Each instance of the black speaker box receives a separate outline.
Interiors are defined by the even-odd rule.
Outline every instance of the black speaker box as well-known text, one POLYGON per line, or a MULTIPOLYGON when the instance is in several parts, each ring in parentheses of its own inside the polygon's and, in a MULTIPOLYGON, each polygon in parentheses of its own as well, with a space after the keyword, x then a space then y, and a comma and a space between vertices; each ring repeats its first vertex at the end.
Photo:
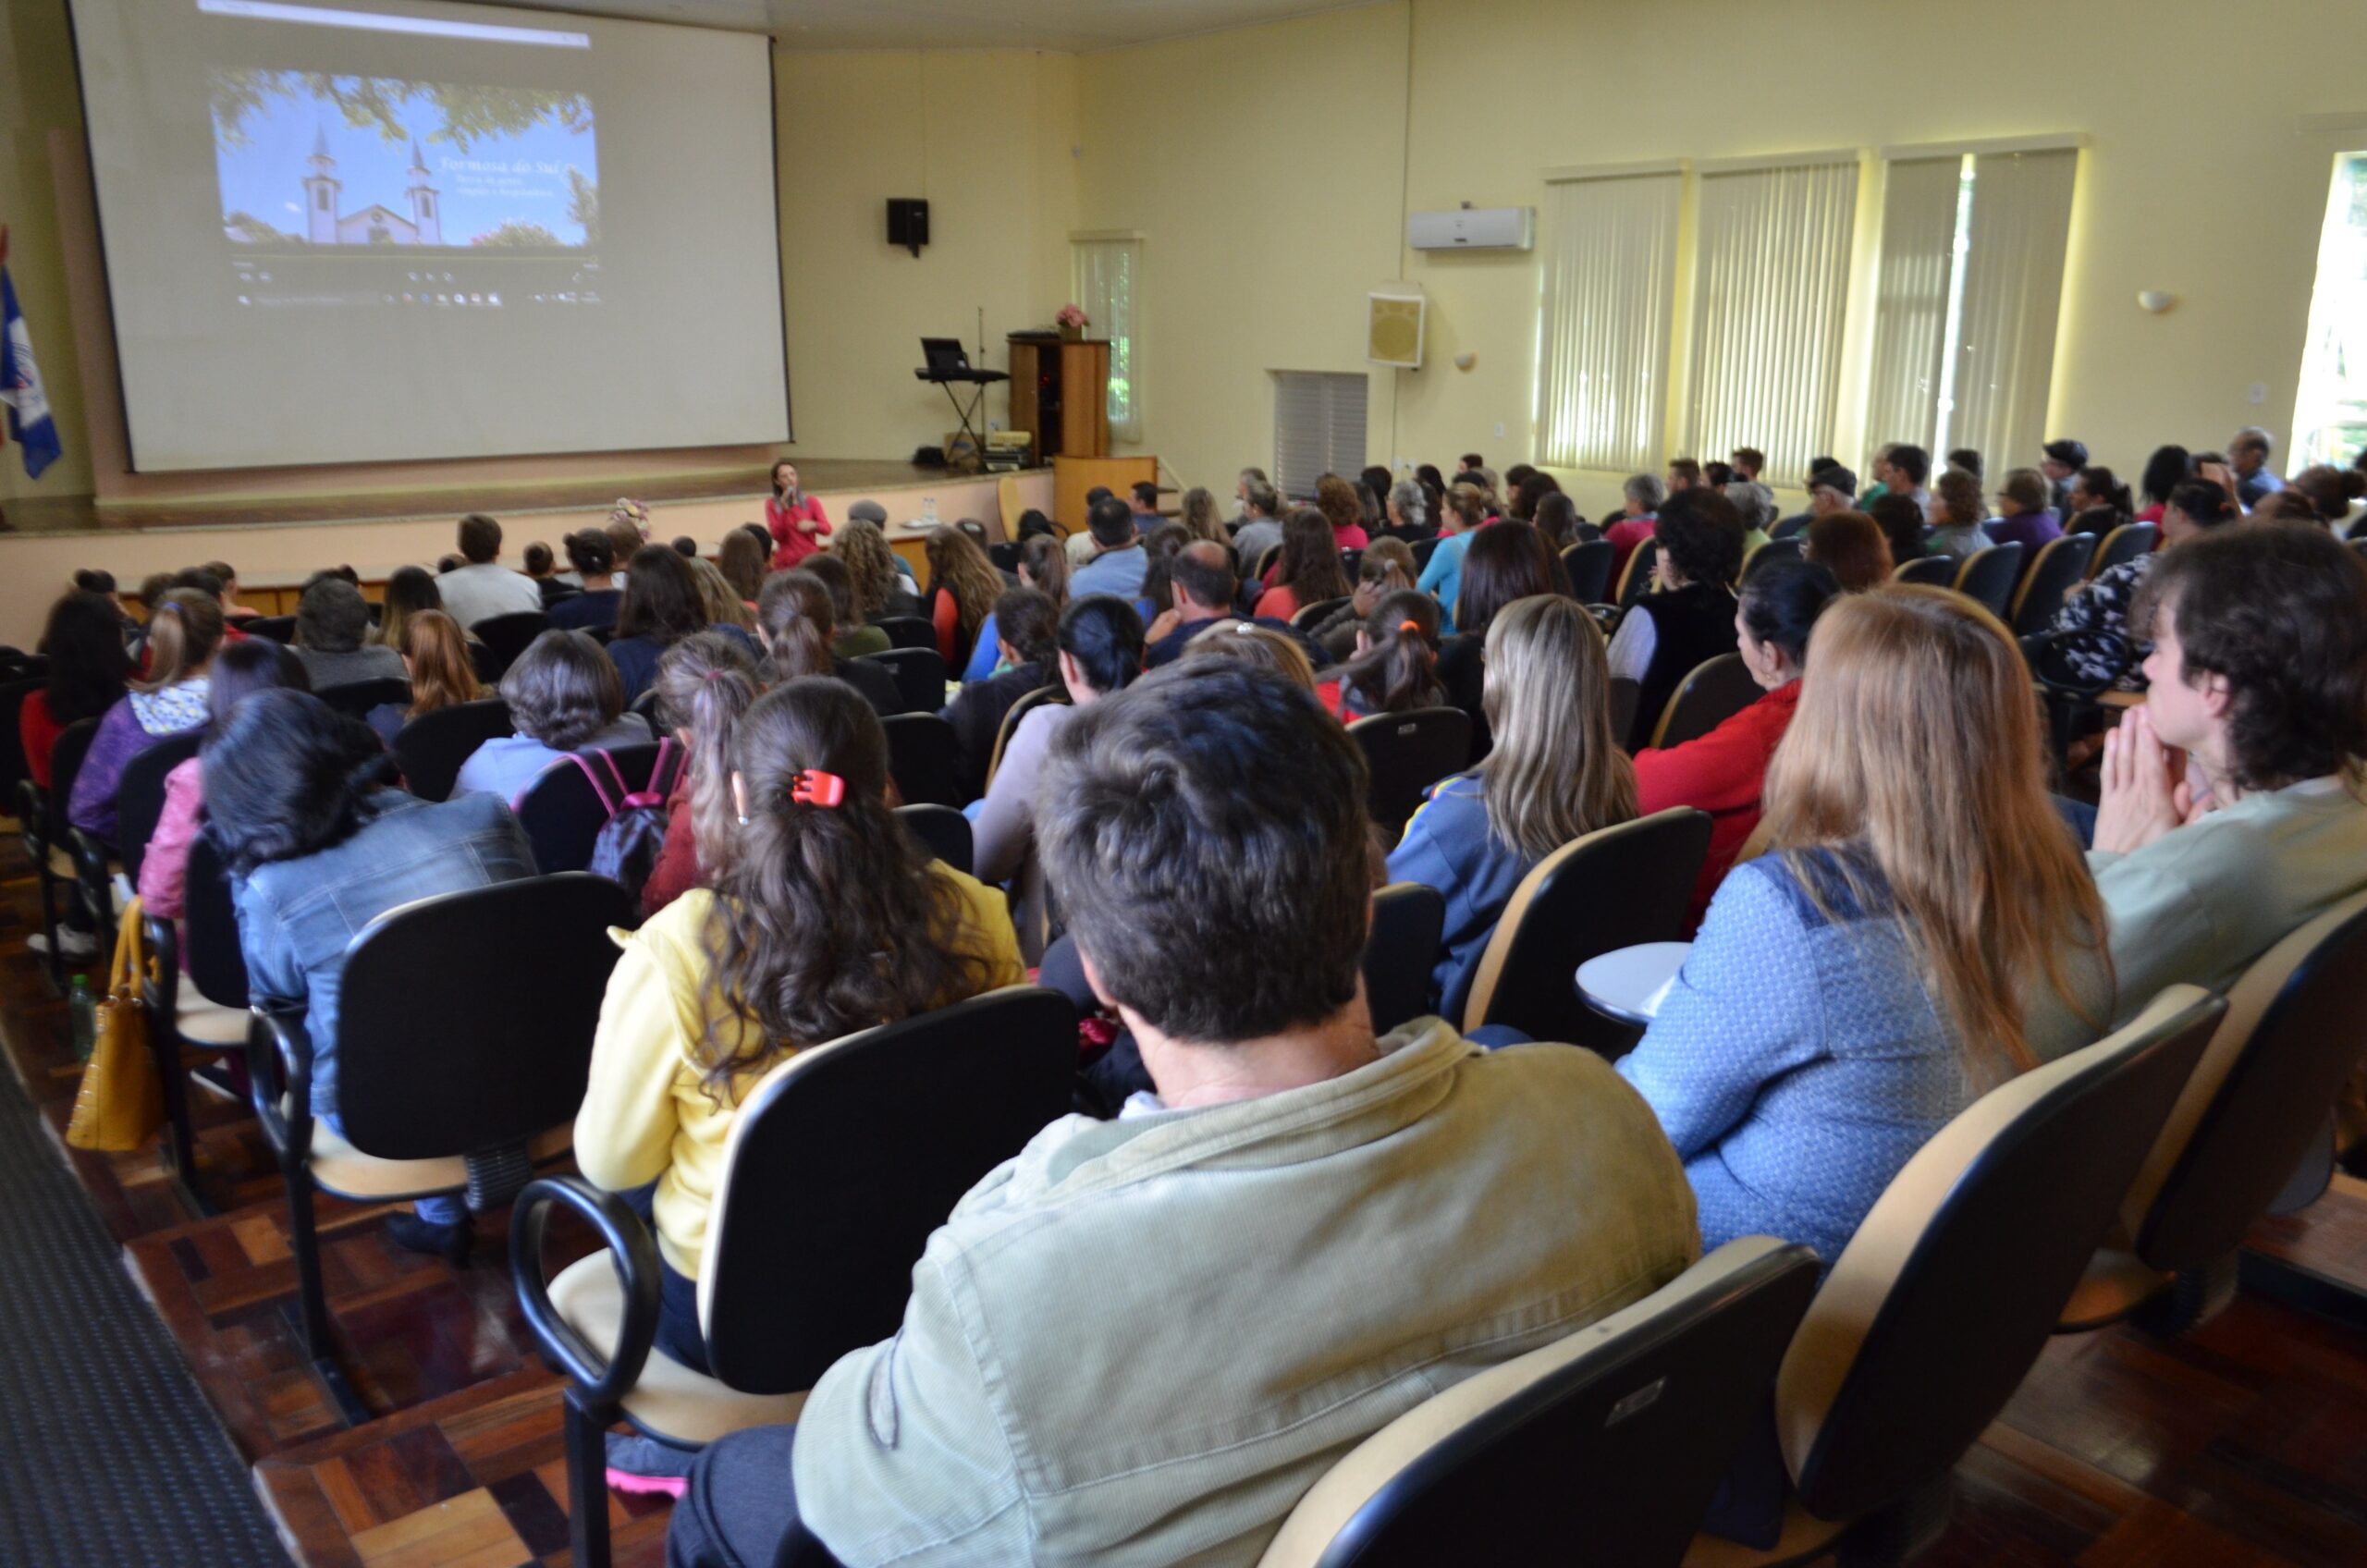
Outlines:
POLYGON ((890 244, 907 247, 916 259, 923 246, 928 242, 928 202, 922 199, 890 199, 887 202, 888 240, 890 244))

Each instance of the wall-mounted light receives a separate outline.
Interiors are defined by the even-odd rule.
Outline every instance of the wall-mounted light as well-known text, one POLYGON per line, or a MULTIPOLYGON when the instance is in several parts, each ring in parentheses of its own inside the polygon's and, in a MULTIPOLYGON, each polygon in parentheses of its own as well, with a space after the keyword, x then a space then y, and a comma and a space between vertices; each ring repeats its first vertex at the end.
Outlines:
POLYGON ((1475 366, 1478 357, 1476 352, 1467 350, 1459 352, 1453 356, 1453 362, 1458 371, 1468 372, 1475 366))
POLYGON ((2143 310, 2150 313, 2158 314, 2167 312, 2177 302, 2177 297, 2165 290, 2140 290, 2137 297, 2138 302, 2143 310))

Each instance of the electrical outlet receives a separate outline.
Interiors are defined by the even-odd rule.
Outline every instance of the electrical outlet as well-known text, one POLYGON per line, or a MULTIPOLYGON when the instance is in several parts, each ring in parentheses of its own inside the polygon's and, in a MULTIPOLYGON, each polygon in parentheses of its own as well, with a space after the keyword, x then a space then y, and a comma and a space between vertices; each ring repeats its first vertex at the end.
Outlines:
POLYGON ((1493 427, 1493 437, 1500 440, 1506 438, 1507 429, 1506 424, 1502 422, 1497 422, 1493 427))
POLYGON ((2248 401, 2253 405, 2260 405, 2264 403, 2268 392, 2264 383, 2252 383, 2248 391, 2248 401))

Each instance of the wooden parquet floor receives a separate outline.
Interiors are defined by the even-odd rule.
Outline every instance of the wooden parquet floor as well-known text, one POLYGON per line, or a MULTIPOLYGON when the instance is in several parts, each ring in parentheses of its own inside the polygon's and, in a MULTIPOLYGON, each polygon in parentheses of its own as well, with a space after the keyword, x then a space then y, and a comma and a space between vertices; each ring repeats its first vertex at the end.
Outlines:
MULTIPOLYGON (((201 1188, 221 1212, 205 1217, 168 1175, 157 1147, 124 1157, 68 1156, 137 1280, 185 1354, 299 1561, 315 1568, 555 1568, 569 1562, 557 1378, 538 1364, 521 1324, 505 1257, 506 1213, 480 1219, 476 1258, 459 1270, 391 1246, 378 1223, 385 1209, 323 1202, 320 1217, 339 1365, 366 1417, 353 1422, 309 1362, 291 1317, 295 1283, 280 1184, 243 1107, 200 1092, 201 1188)), ((2179 1341, 2155 1341, 2125 1328, 2055 1341, 1999 1420, 1959 1465, 1951 1532, 1925 1562, 1932 1568, 2321 1568, 2367 1564, 2367 1331, 2247 1294, 2216 1320, 2179 1341)), ((0 1040, 61 1143, 75 1084, 66 1011, 22 941, 38 925, 31 882, 11 835, 0 846, 0 1040)), ((2266 1241, 2336 1278, 2367 1277, 2367 1187, 2350 1182, 2300 1219, 2276 1222, 2266 1241)), ((625 1568, 660 1568, 668 1513, 664 1501, 610 1497, 617 1562, 625 1568)), ((554 1240, 554 1259, 586 1244, 581 1234, 554 1240)))

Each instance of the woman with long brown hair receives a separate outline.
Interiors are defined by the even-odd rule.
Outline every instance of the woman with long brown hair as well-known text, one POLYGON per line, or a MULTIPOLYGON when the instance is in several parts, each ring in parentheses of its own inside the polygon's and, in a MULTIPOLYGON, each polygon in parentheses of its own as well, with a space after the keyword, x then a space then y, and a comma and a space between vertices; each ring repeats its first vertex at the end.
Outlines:
MULTIPOLYGON (((660 659, 656 682, 662 720, 686 755, 667 804, 668 823, 662 850, 643 888, 643 917, 652 916, 693 887, 708 885, 730 844, 732 809, 729 785, 730 745, 736 726, 764 690, 756 664, 742 645, 717 633, 702 631, 672 646, 660 659)), ((803 571, 778 573, 780 578, 803 576, 803 571)))
POLYGON ((832 676, 852 685, 882 717, 904 712, 901 692, 889 667, 876 660, 840 655, 835 597, 816 566, 828 562, 828 556, 808 556, 806 565, 791 571, 775 573, 767 582, 759 600, 760 632, 766 650, 761 665, 763 679, 771 685, 805 676, 832 676))
POLYGON ((1516 887, 1539 861, 1576 838, 1634 817, 1637 795, 1632 768, 1613 733, 1603 638, 1585 608, 1567 597, 1535 595, 1517 600, 1492 619, 1486 638, 1486 705, 1496 743, 1484 762, 1435 786, 1389 859, 1390 881, 1417 881, 1438 889, 1446 899, 1446 916, 1434 973, 1434 999, 1446 1018, 1459 1018, 1475 966, 1516 887))
POLYGON ((1924 1144, 1982 1091, 2098 1035, 2114 1011, 2103 901, 2045 788, 2043 746, 2019 648, 1996 619, 1967 598, 1936 589, 1895 586, 1834 601, 1820 619, 1809 644, 1815 669, 1768 771, 1763 798, 1771 853, 1735 867, 1720 888, 1686 962, 1640 1045, 1617 1066, 1655 1109, 1694 1185, 1705 1246, 1767 1232, 1809 1244, 1830 1265, 1889 1182, 1924 1144))
POLYGON ((979 545, 959 528, 941 524, 928 535, 924 549, 929 570, 929 584, 925 597, 936 633, 938 650, 950 670, 963 669, 982 625, 1004 588, 1004 581, 979 545))
POLYGON ((850 578, 858 622, 868 622, 892 616, 921 616, 926 613, 919 598, 906 586, 903 575, 898 571, 896 557, 877 525, 864 519, 853 519, 840 530, 829 554, 844 565, 850 578))
POLYGON ((1269 575, 1265 591, 1257 599, 1254 612, 1256 619, 1289 620, 1308 605, 1348 596, 1351 592, 1331 526, 1322 512, 1311 508, 1297 508, 1285 518, 1280 557, 1269 575))
POLYGON ((737 1109, 758 1078, 801 1050, 1025 979, 1003 895, 931 858, 889 809, 888 743, 877 715, 850 687, 830 678, 798 677, 754 702, 731 729, 715 887, 687 891, 643 925, 629 941, 608 981, 574 1145, 584 1175, 619 1193, 656 1183, 652 1206, 663 1268, 656 1344, 669 1355, 702 1371, 707 1365, 695 1302, 711 1207, 737 1109))
POLYGON ((439 610, 426 610, 407 618, 402 653, 412 692, 408 704, 385 704, 366 715, 370 726, 390 743, 404 723, 426 714, 483 698, 486 694, 476 675, 465 634, 449 616, 439 610))

